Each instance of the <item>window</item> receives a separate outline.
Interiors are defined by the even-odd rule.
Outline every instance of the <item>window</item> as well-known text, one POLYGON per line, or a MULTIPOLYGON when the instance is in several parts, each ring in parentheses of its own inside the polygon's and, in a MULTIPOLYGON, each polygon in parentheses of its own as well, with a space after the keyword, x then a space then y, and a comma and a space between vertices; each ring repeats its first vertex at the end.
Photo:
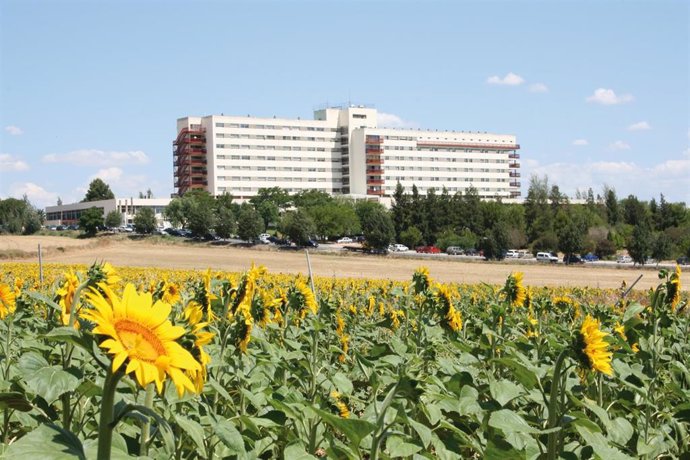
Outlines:
POLYGON ((353 118, 360 119, 365 119, 368 117, 364 114, 353 114, 353 118))

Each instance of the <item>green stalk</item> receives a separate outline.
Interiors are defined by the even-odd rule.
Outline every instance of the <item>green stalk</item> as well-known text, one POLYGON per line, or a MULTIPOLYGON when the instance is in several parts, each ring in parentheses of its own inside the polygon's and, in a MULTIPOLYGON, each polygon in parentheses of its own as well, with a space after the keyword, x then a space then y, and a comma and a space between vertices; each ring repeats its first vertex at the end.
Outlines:
POLYGON ((98 429, 98 443, 97 460, 109 460, 111 455, 111 448, 113 431, 115 427, 113 422, 114 400, 117 385, 120 379, 124 375, 120 370, 113 373, 111 369, 108 369, 104 383, 99 424, 98 429))
MULTIPOLYGON (((60 398, 62 405, 62 420, 63 428, 67 430, 71 430, 71 413, 70 409, 71 405, 71 399, 70 392, 65 392, 60 398)), ((89 283, 89 279, 78 286, 75 292, 70 311, 68 326, 70 328, 74 328, 77 316, 76 311, 78 307, 80 298, 81 292, 89 283)), ((65 358, 63 362, 63 369, 68 370, 71 365, 71 359, 74 347, 73 344, 68 342, 65 347, 65 358)))
MULTIPOLYGON (((557 357, 554 367, 548 412, 548 420, 547 429, 552 429, 557 427, 559 420, 559 415, 562 409, 560 406, 558 397, 561 390, 560 386, 561 380, 561 372, 564 360, 567 355, 568 350, 566 347, 557 357)), ((555 460, 558 456, 557 448, 559 432, 552 432, 548 434, 548 441, 547 460, 555 460)))
MULTIPOLYGON (((145 421, 142 423, 141 430, 140 443, 139 456, 148 456, 148 446, 150 434, 150 418, 147 417, 145 421)), ((153 407, 154 387, 154 383, 149 383, 146 388, 146 390, 144 406, 150 409, 153 407)))

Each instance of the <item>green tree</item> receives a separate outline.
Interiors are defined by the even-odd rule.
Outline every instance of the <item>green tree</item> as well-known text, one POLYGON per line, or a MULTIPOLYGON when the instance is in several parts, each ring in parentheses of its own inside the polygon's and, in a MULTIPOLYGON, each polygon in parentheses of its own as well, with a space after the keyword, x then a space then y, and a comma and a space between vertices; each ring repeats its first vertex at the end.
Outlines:
POLYGON ((652 235, 649 227, 646 223, 642 223, 635 226, 632 233, 628 247, 628 252, 633 260, 637 264, 644 265, 645 261, 650 257, 652 246, 652 235))
POLYGON ((569 220, 558 236, 559 241, 558 242, 559 250, 566 255, 566 263, 569 263, 569 256, 582 250, 584 232, 582 230, 576 223, 569 219, 569 220))
POLYGON ((186 227, 187 221, 186 211, 185 207, 187 202, 184 201, 182 197, 177 197, 172 199, 168 205, 164 210, 163 214, 166 220, 170 222, 173 227, 186 227))
POLYGON ((671 257, 672 251, 672 241, 669 236, 662 232, 659 232, 654 236, 651 251, 651 257, 657 261, 657 264, 662 261, 667 259, 671 257))
POLYGON ((409 196, 405 193, 404 188, 399 182, 397 182, 392 201, 391 210, 391 216, 393 221, 397 239, 400 240, 401 233, 410 226, 410 203, 409 196))
POLYGON ((615 189, 604 186, 604 195, 607 219, 609 224, 613 226, 619 222, 620 218, 620 212, 618 200, 616 194, 615 189))
POLYGON ((38 231, 44 220, 44 216, 42 212, 33 207, 29 201, 26 195, 21 200, 14 198, 0 199, 0 233, 21 234, 32 234, 38 231))
POLYGON ((116 228, 122 225, 122 214, 116 210, 112 210, 106 215, 104 223, 106 227, 111 228, 116 228))
POLYGON ((217 236, 223 239, 230 238, 237 230, 237 222, 235 214, 233 210, 234 206, 233 199, 229 194, 224 194, 217 197, 215 205, 215 221, 214 230, 217 236))
POLYGON ((362 230, 368 247, 374 249, 386 249, 395 236, 395 232, 392 220, 387 210, 381 204, 367 201, 362 201, 357 203, 355 210, 359 218, 362 230))
POLYGON ((490 230, 488 230, 486 236, 479 241, 479 246, 483 251, 485 259, 490 260, 492 259, 501 260, 505 258, 505 254, 509 248, 508 247, 508 230, 504 221, 498 220, 490 230))
POLYGON ((530 180, 530 184, 527 196, 524 203, 526 227, 529 240, 533 242, 541 237, 545 234, 553 231, 553 212, 548 201, 549 196, 548 177, 544 176, 543 178, 533 175, 530 180))
POLYGON ((240 207, 238 218, 238 228, 237 230, 239 238, 246 241, 253 241, 257 239, 260 234, 264 231, 263 220, 255 208, 248 203, 243 203, 240 207))
POLYGON ((275 202, 266 200, 259 203, 256 207, 257 211, 263 219, 265 228, 269 228, 271 225, 275 225, 278 221, 280 219, 279 208, 275 202))
POLYGON ((411 226, 401 232, 399 241, 403 244, 412 249, 419 245, 423 238, 423 236, 420 230, 413 226, 411 226))
POLYGON ((91 237, 95 236, 100 226, 103 226, 104 221, 103 214, 103 208, 91 207, 81 213, 79 221, 79 226, 84 232, 87 237, 91 237))
POLYGON ((133 223, 135 231, 140 234, 152 234, 156 230, 157 226, 157 222, 154 210, 149 207, 142 207, 137 210, 135 217, 134 215, 133 223))
POLYGON ((252 205, 253 205, 258 211, 262 202, 269 202, 275 204, 280 209, 285 209, 289 207, 292 201, 292 199, 289 194, 285 189, 278 187, 272 187, 270 188, 261 188, 258 190, 256 195, 249 200, 252 205))
POLYGON ((291 241, 295 242, 299 246, 304 246, 311 238, 316 228, 313 219, 305 212, 299 209, 296 211, 288 212, 283 215, 279 227, 281 232, 289 237, 291 241))
POLYGON ((84 202, 98 201, 101 200, 114 199, 115 197, 112 191, 108 185, 100 178, 95 178, 90 184, 84 199, 81 201, 84 202))
POLYGON ((203 190, 193 190, 186 193, 183 198, 184 205, 183 208, 186 214, 187 220, 187 226, 194 237, 202 237, 209 233, 211 229, 215 227, 215 202, 213 197, 207 192, 203 190))
POLYGON ((330 204, 318 205, 303 209, 312 219, 315 224, 315 234, 324 239, 327 239, 343 235, 352 235, 360 232, 360 223, 352 203, 341 199, 335 200, 330 204))

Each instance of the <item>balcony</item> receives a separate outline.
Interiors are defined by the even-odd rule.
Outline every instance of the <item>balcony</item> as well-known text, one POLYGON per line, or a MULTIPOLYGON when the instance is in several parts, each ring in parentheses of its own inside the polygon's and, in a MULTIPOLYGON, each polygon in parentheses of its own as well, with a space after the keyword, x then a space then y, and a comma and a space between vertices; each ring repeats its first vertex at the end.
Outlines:
POLYGON ((513 198, 519 197, 521 196, 521 192, 519 191, 511 191, 510 193, 510 197, 513 198))
POLYGON ((511 153, 507 156, 511 159, 520 159, 520 155, 521 154, 513 152, 515 153, 511 153))
POLYGON ((372 169, 367 169, 366 173, 369 175, 379 175, 383 174, 384 170, 380 168, 370 168, 372 169))
POLYGON ((384 164, 383 159, 379 158, 377 159, 373 159, 367 159, 366 161, 366 165, 380 165, 384 164))
POLYGON ((521 165, 517 162, 512 162, 508 164, 509 168, 519 168, 520 166, 521 165))
POLYGON ((383 138, 376 136, 367 136, 365 142, 367 144, 375 144, 379 145, 383 143, 383 138))
POLYGON ((382 179, 367 179, 367 185, 382 185, 384 184, 384 180, 382 179))
POLYGON ((521 177, 521 173, 517 171, 510 171, 509 176, 512 178, 517 178, 521 177))
POLYGON ((488 144, 482 143, 460 142, 438 142, 440 141, 432 142, 428 141, 426 142, 417 142, 417 146, 422 148, 426 147, 443 148, 458 148, 477 149, 500 150, 515 150, 520 149, 520 144, 488 144))
POLYGON ((512 181, 514 182, 510 182, 510 186, 513 187, 520 187, 521 183, 517 181, 512 181))
POLYGON ((383 150, 381 148, 377 147, 366 147, 366 148, 365 152, 368 154, 382 154, 383 152, 383 150))

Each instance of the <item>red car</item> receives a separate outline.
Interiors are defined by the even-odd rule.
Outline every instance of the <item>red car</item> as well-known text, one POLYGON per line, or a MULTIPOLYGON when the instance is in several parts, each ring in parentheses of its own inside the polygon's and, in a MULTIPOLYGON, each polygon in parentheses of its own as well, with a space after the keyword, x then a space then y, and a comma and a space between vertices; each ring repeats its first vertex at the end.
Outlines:
POLYGON ((432 245, 430 246, 422 246, 418 247, 415 249, 417 253, 423 253, 436 254, 441 253, 441 250, 437 247, 432 245))

